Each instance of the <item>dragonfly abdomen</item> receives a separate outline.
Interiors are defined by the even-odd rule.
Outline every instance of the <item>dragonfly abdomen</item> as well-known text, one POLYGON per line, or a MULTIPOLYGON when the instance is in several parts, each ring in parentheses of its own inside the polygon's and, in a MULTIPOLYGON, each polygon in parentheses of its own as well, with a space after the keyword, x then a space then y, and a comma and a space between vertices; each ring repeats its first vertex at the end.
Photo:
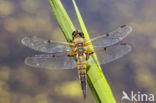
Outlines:
POLYGON ((86 98, 86 72, 80 72, 80 74, 81 86, 84 98, 86 98))
POLYGON ((79 78, 81 82, 81 86, 84 98, 86 98, 86 58, 85 53, 83 56, 79 56, 77 59, 77 63, 79 75, 79 78))
POLYGON ((79 78, 81 82, 81 86, 84 98, 86 98, 86 66, 83 66, 87 64, 82 64, 82 65, 77 66, 80 67, 85 67, 83 68, 78 68, 79 74, 79 78))

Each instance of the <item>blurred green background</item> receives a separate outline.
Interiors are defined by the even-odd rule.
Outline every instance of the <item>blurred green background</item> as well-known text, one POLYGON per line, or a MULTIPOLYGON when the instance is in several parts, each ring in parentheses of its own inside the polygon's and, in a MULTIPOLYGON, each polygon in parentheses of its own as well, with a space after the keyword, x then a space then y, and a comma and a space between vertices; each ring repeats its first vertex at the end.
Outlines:
MULTIPOLYGON (((25 36, 39 36, 47 39, 51 38, 52 39, 61 41, 65 41, 63 35, 58 26, 50 7, 48 0, 0 0, 0 103, 64 103, 62 102, 71 103, 84 103, 79 81, 78 79, 77 70, 62 70, 58 71, 54 70, 45 70, 35 69, 24 64, 24 58, 28 56, 32 56, 38 53, 30 49, 23 46, 20 41, 25 36)), ((126 91, 128 94, 132 90, 136 92, 138 91, 149 94, 151 93, 156 95, 156 49, 156 5, 156 0, 84 0, 76 0, 78 6, 84 20, 89 33, 91 37, 93 37, 99 34, 103 34, 113 30, 120 25, 127 24, 133 26, 133 32, 125 39, 122 41, 131 44, 133 48, 132 52, 120 59, 106 65, 102 66, 104 74, 106 77, 110 85, 116 99, 118 103, 121 103, 122 91, 126 91)), ((70 16, 75 26, 80 29, 76 16, 73 5, 71 0, 61 0, 70 16)), ((88 103, 96 103, 89 89, 88 90, 88 96, 85 102, 88 103)), ((135 102, 138 103, 144 103, 142 102, 135 102)))

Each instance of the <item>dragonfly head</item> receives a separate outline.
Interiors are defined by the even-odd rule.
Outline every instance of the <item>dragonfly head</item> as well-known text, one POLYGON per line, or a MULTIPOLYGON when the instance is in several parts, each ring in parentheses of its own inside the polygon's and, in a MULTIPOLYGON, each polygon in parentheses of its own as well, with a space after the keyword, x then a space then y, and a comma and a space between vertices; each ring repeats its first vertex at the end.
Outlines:
POLYGON ((74 31, 73 31, 72 35, 73 39, 79 37, 85 38, 84 37, 84 33, 82 32, 78 32, 80 31, 76 30, 74 31))

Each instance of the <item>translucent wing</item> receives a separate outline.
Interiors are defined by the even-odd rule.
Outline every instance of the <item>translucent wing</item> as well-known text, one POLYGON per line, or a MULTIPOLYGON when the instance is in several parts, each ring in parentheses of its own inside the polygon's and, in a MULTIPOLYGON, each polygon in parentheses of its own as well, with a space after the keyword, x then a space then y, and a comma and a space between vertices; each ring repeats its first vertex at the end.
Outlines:
POLYGON ((76 67, 76 63, 73 58, 74 57, 62 56, 56 56, 48 54, 40 54, 42 55, 37 55, 33 57, 27 57, 25 60, 25 64, 26 64, 33 67, 49 69, 58 69, 56 70, 63 69, 72 69, 76 67))
POLYGON ((92 45, 93 43, 94 48, 99 47, 107 47, 115 44, 122 40, 131 32, 132 32, 132 27, 126 25, 122 25, 124 26, 121 26, 114 31, 100 36, 94 37, 96 38, 91 39, 92 45))
POLYGON ((121 44, 117 44, 109 47, 103 48, 99 48, 95 49, 96 54, 100 63, 100 64, 104 64, 109 63, 123 56, 129 52, 131 51, 131 46, 127 44, 123 43, 121 44))
POLYGON ((70 43, 64 42, 59 42, 50 40, 46 40, 36 37, 24 37, 22 40, 22 44, 28 47, 37 51, 48 53, 54 53, 63 52, 72 51, 72 49, 70 47, 70 43))

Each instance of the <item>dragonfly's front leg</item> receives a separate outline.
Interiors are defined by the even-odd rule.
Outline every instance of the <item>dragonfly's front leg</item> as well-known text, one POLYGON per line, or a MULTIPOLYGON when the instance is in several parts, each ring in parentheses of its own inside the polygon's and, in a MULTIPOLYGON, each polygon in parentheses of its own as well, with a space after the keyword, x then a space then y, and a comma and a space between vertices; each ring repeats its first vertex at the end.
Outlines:
POLYGON ((94 53, 94 51, 92 50, 86 50, 85 53, 89 54, 89 55, 94 53))
POLYGON ((73 51, 69 53, 68 52, 68 56, 73 57, 73 56, 77 54, 75 53, 77 52, 73 51))

